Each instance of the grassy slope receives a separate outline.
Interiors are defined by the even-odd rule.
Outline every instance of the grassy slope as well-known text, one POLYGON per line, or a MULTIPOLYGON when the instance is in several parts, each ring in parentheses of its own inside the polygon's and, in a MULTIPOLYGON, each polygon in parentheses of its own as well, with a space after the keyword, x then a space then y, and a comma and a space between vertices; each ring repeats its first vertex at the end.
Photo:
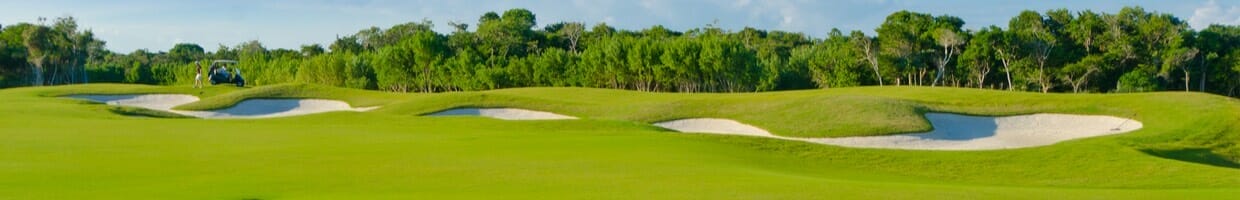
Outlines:
POLYGON ((628 91, 576 88, 525 88, 479 92, 470 92, 424 95, 417 95, 409 100, 395 103, 385 108, 386 112, 400 114, 422 114, 452 107, 479 106, 486 107, 515 107, 556 112, 585 118, 632 121, 647 123, 693 117, 709 117, 728 118, 760 126, 780 135, 817 137, 824 136, 872 135, 929 130, 929 125, 918 113, 919 107, 909 101, 860 95, 838 94, 826 94, 819 92, 772 92, 759 95, 749 94, 690 94, 648 93, 628 91))
POLYGON ((1144 152, 1206 149, 1210 154, 1235 161, 1240 132, 1240 101, 1196 93, 1166 93, 1111 95, 1050 95, 939 88, 853 88, 749 94, 665 94, 577 88, 535 88, 437 94, 389 94, 301 85, 281 85, 240 90, 214 86, 200 93, 191 88, 120 85, 89 85, 0 90, 0 158, 0 196, 15 198, 64 199, 109 197, 231 199, 331 198, 470 197, 493 195, 533 198, 547 195, 584 198, 640 196, 671 198, 885 198, 1021 198, 1038 199, 1068 197, 1161 198, 1236 198, 1240 183, 1240 170, 1160 158, 1144 152), (930 111, 994 114, 1057 112, 1127 116, 1135 112, 1146 128, 1129 134, 1071 141, 1051 146, 1001 151, 957 152, 856 149, 761 138, 669 133, 644 123, 688 117, 729 117, 770 129, 778 134, 802 136, 841 136, 853 131, 868 135, 925 130, 927 125, 916 113, 930 111), (373 113, 337 113, 265 120, 213 120, 130 118, 109 113, 107 106, 49 97, 73 93, 155 93, 159 92, 194 94, 204 98, 192 108, 219 108, 245 98, 308 97, 343 99, 357 106, 386 105, 373 113), (464 117, 430 118, 415 115, 459 106, 510 106, 559 112, 586 118, 579 121, 509 121, 464 117))

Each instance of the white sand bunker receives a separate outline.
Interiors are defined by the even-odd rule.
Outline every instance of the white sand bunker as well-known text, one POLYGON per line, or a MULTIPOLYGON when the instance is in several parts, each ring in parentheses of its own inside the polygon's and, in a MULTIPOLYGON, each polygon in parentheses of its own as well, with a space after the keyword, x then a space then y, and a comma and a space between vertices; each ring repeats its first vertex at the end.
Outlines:
POLYGON ((1142 124, 1136 121, 1119 117, 1058 114, 1042 114, 996 117, 973 116, 939 113, 927 113, 926 117, 935 129, 929 132, 897 135, 835 138, 799 138, 776 136, 758 128, 730 120, 712 119, 687 119, 656 123, 657 126, 684 132, 698 132, 758 136, 852 147, 875 148, 932 150, 986 150, 1031 147, 1049 145, 1068 140, 1129 132, 1142 128, 1142 124))
POLYGON ((512 108, 456 108, 428 114, 425 116, 479 116, 488 117, 506 120, 550 120, 573 119, 577 119, 576 117, 547 112, 512 108))
POLYGON ((205 111, 194 111, 174 110, 173 107, 184 104, 199 101, 197 97, 191 95, 169 94, 148 94, 146 95, 72 95, 67 97, 101 102, 110 105, 137 107, 168 112, 201 118, 264 118, 281 117, 337 111, 368 111, 377 107, 353 108, 343 101, 316 99, 260 99, 244 100, 231 107, 219 110, 205 111))
POLYGON ((654 123, 653 125, 682 132, 707 133, 756 136, 765 137, 780 137, 773 135, 765 130, 746 124, 741 123, 733 120, 712 118, 691 118, 654 123))

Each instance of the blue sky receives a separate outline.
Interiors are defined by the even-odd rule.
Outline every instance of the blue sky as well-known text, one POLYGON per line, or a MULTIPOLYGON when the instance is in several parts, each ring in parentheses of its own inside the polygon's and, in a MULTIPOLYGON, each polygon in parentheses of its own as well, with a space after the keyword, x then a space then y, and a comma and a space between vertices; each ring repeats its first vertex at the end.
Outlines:
POLYGON ((970 29, 992 25, 1005 26, 1008 20, 1022 10, 1044 11, 1050 9, 1091 10, 1113 13, 1125 6, 1142 6, 1148 10, 1176 15, 1197 29, 1213 23, 1240 24, 1240 2, 1223 0, 1112 1, 1046 0, 1042 1, 970 0, 844 0, 828 1, 794 0, 575 0, 479 1, 475 0, 411 1, 316 0, 296 1, 269 0, 265 1, 225 0, 202 1, 126 0, 111 1, 1 0, 0 26, 24 22, 36 23, 37 16, 52 18, 69 15, 76 17, 81 27, 93 30, 97 36, 108 42, 107 47, 114 51, 125 53, 138 49, 165 51, 177 43, 196 43, 213 52, 220 44, 231 46, 249 40, 259 40, 269 48, 296 48, 303 44, 317 43, 326 45, 337 37, 352 34, 361 29, 376 26, 383 28, 409 21, 433 20, 439 32, 451 31, 446 23, 454 21, 474 24, 480 15, 488 11, 501 12, 511 8, 525 8, 535 12, 539 26, 562 21, 584 22, 591 25, 601 22, 623 29, 642 29, 658 24, 679 31, 717 22, 721 27, 734 30, 746 27, 804 32, 816 37, 824 36, 831 28, 871 32, 891 12, 905 10, 962 17, 970 29))

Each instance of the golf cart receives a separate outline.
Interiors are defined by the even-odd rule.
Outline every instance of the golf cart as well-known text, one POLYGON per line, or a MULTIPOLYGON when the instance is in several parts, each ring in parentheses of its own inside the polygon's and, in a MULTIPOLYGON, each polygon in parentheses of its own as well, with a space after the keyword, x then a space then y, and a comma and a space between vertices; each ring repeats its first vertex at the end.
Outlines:
POLYGON ((230 83, 234 84, 238 87, 245 87, 245 81, 236 65, 237 61, 233 60, 214 60, 210 66, 208 73, 208 79, 210 84, 213 85, 230 83))

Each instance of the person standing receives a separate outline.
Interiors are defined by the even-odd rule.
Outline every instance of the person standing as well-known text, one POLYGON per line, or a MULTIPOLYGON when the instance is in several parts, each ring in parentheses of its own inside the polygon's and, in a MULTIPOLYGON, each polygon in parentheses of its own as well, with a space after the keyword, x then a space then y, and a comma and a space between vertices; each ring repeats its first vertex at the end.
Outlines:
POLYGON ((196 74, 194 80, 194 88, 202 88, 202 67, 200 62, 196 62, 197 67, 196 68, 196 74))

